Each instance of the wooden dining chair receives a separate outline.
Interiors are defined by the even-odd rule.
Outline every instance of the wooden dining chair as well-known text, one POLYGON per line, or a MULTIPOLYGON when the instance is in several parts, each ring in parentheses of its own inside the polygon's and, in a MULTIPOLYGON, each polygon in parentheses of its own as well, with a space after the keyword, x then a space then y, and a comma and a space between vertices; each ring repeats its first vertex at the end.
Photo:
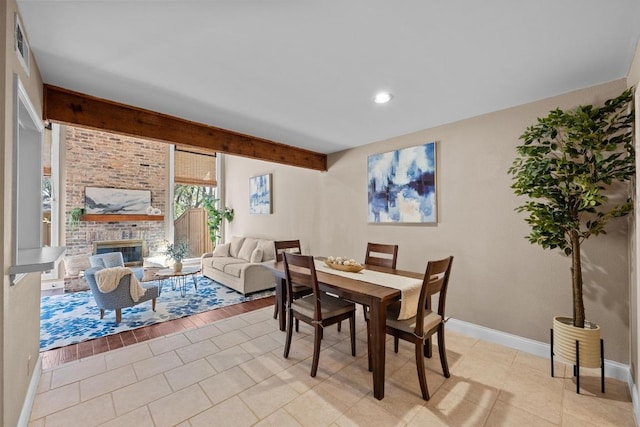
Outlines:
POLYGON ((396 269, 398 248, 398 245, 384 244, 374 243, 368 242, 367 247, 366 254, 364 263, 370 265, 386 267, 396 269))
MULTIPOLYGON (((402 339, 414 343, 415 347, 416 366, 423 399, 430 400, 426 379, 424 360, 426 348, 430 358, 430 340, 432 335, 437 333, 439 355, 444 376, 449 379, 450 375, 446 356, 445 339, 445 312, 446 298, 453 257, 451 256, 441 260, 428 262, 419 298, 419 303, 416 316, 405 320, 397 320, 401 305, 400 301, 394 302, 387 307, 386 333, 394 336, 394 351, 398 353, 398 340, 402 339), (431 311, 431 297, 439 293, 438 312, 431 311)), ((369 366, 371 366, 371 350, 369 345, 369 366)), ((367 319, 367 330, 369 334, 368 313, 366 313, 367 319)))
MULTIPOLYGON (((369 265, 385 267, 396 269, 398 249, 398 245, 374 243, 369 242, 367 246, 364 264, 369 265)), ((365 321, 366 319, 366 312, 369 308, 363 304, 363 311, 365 315, 365 321)), ((339 323, 336 330, 341 331, 341 323, 339 323)), ((371 366, 369 366, 369 370, 371 370, 371 366)))
MULTIPOLYGON (((301 254, 301 245, 299 240, 289 240, 285 241, 274 241, 276 261, 279 262, 283 261, 283 253, 287 252, 301 254)), ((299 285, 294 285, 292 289, 292 298, 297 299, 312 293, 312 291, 310 287, 299 285)), ((279 314, 278 310, 280 298, 277 296, 274 308, 274 319, 277 319, 279 314)), ((286 288, 285 279, 282 279, 280 288, 282 292, 286 292, 286 288)), ((296 333, 299 329, 299 323, 296 321, 296 333)))
POLYGON ((322 336, 324 327, 349 319, 350 329, 350 336, 352 356, 356 356, 355 343, 355 304, 351 302, 329 295, 319 289, 313 256, 300 255, 289 253, 284 253, 287 293, 287 301, 286 305, 287 313, 286 339, 283 357, 288 358, 291 344, 293 323, 294 318, 310 325, 314 328, 314 349, 311 376, 315 377, 317 372, 322 336), (292 288, 295 284, 309 287, 313 293, 297 299, 292 298, 292 288))

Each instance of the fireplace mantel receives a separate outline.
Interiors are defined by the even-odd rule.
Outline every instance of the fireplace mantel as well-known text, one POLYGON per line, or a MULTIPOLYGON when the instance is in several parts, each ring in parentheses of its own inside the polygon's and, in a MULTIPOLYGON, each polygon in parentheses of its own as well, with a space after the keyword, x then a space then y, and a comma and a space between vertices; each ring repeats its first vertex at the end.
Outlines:
POLYGON ((138 215, 134 214, 85 214, 81 219, 85 221, 102 222, 114 222, 137 221, 163 221, 165 216, 161 215, 146 215, 142 214, 138 215))

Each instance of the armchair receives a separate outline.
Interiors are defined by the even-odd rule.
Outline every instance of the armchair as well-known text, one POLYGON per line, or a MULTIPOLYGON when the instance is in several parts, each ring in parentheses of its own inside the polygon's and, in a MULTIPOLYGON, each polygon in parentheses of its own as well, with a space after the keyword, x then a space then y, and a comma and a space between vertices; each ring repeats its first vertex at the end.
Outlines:
POLYGON ((100 318, 103 319, 105 310, 115 310, 116 314, 116 323, 121 323, 121 309, 133 306, 148 300, 152 300, 152 310, 155 311, 156 299, 159 294, 159 290, 158 285, 147 282, 140 284, 146 291, 144 295, 136 302, 133 301, 130 290, 131 274, 128 274, 122 277, 117 287, 113 291, 106 293, 101 292, 96 281, 95 273, 103 268, 98 267, 92 267, 85 272, 85 277, 98 307, 100 308, 100 318))

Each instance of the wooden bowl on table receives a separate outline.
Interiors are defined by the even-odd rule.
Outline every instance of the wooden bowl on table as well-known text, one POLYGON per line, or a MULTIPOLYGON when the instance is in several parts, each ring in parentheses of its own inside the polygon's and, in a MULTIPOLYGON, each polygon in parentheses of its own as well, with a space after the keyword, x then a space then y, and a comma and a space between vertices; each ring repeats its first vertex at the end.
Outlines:
POLYGON ((356 273, 360 271, 364 268, 364 266, 359 264, 353 265, 346 265, 329 262, 329 261, 325 259, 324 261, 327 266, 333 269, 334 269, 347 272, 351 272, 356 273))

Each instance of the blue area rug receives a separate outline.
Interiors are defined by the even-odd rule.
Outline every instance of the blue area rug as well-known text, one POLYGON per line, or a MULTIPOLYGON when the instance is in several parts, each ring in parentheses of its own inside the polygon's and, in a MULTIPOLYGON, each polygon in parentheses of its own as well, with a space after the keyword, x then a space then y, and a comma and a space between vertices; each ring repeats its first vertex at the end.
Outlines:
POLYGON ((165 281, 161 295, 157 298, 156 311, 151 310, 151 300, 122 310, 122 323, 115 324, 115 310, 106 310, 104 319, 100 320, 100 310, 97 306, 90 291, 84 291, 52 296, 42 296, 41 301, 41 318, 40 351, 43 351, 134 329, 226 306, 270 296, 274 294, 274 290, 261 291, 248 295, 244 295, 202 276, 198 276, 198 290, 193 289, 193 276, 189 276, 187 284, 187 292, 185 297, 181 297, 179 289, 172 290, 170 283, 165 281))

